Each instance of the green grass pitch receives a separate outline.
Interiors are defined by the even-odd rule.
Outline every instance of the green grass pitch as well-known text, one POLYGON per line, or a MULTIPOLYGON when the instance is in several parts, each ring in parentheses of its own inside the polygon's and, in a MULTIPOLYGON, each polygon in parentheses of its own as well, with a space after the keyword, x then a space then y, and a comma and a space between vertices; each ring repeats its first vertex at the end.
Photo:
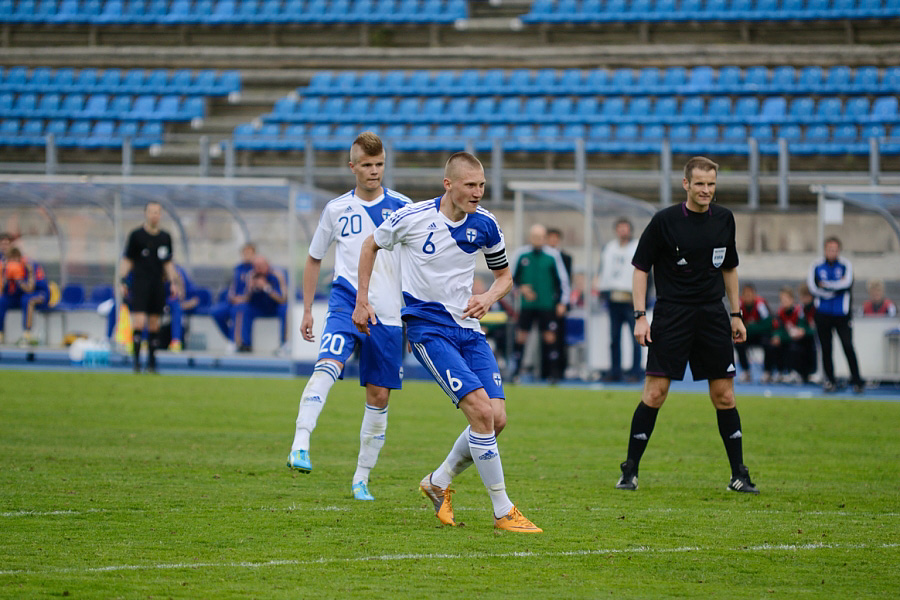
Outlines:
POLYGON ((285 467, 304 379, 206 377, 0 371, 0 598, 388 598, 452 596, 459 598, 896 598, 900 543, 900 402, 739 397, 747 463, 762 494, 753 496, 725 492, 729 472, 710 401, 704 395, 673 392, 662 412, 642 466, 638 492, 614 490, 637 392, 507 386, 509 423, 499 443, 510 498, 546 532, 532 536, 493 532, 488 496, 473 467, 457 478, 454 505, 464 528, 440 528, 429 503, 417 493, 417 481, 442 462, 465 420, 434 384, 410 382, 391 401, 387 442, 369 485, 376 503, 353 501, 349 489, 356 458, 363 397, 355 380, 335 385, 312 439, 312 474, 294 474, 285 467))

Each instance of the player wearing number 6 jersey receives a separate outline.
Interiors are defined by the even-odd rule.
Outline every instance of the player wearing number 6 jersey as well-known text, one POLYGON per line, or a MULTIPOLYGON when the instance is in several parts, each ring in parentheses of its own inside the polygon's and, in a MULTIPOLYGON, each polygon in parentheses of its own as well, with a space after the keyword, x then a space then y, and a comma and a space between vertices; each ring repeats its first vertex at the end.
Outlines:
POLYGON ((462 432, 443 464, 420 482, 421 491, 433 502, 440 522, 456 526, 452 508, 450 483, 454 477, 474 462, 493 504, 495 528, 511 531, 536 534, 542 531, 521 514, 507 496, 496 436, 506 424, 505 400, 499 368, 477 321, 512 288, 512 281, 502 233, 493 215, 479 206, 485 187, 484 169, 478 159, 467 153, 456 153, 447 161, 444 174, 444 196, 402 208, 378 227, 363 243, 359 260, 357 298, 352 320, 361 332, 372 335, 384 318, 373 304, 368 290, 377 286, 373 272, 383 252, 399 247, 404 304, 402 315, 414 354, 468 419, 469 426, 462 432), (496 280, 484 294, 472 295, 477 251, 481 251, 496 280))
POLYGON ((356 177, 356 188, 329 202, 324 209, 311 243, 303 278, 303 314, 300 332, 305 340, 314 342, 312 306, 322 260, 333 242, 336 246, 334 277, 317 361, 312 375, 302 393, 293 444, 287 466, 306 474, 312 470, 309 454, 310 438, 331 386, 343 375, 343 367, 358 344, 360 349, 360 384, 366 387, 366 404, 360 434, 360 448, 357 467, 351 483, 352 494, 358 500, 374 500, 368 489, 369 472, 374 467, 385 440, 390 389, 400 389, 402 380, 402 323, 400 319, 399 256, 388 251, 379 256, 372 275, 373 283, 368 299, 384 317, 369 337, 362 335, 351 321, 357 293, 357 265, 362 243, 392 212, 410 203, 408 198, 381 186, 386 158, 382 142, 373 132, 361 133, 351 146, 349 167, 356 177))

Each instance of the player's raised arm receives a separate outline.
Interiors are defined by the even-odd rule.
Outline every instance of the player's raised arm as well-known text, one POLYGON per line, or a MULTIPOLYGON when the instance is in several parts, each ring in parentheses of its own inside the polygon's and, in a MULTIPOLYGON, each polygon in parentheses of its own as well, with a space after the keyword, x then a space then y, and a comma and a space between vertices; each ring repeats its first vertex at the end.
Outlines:
POLYGON ((369 235, 362 243, 358 268, 358 281, 356 305, 352 315, 352 321, 359 331, 368 335, 370 323, 374 325, 377 321, 374 309, 369 302, 369 286, 377 252, 380 248, 375 243, 373 235, 369 235))

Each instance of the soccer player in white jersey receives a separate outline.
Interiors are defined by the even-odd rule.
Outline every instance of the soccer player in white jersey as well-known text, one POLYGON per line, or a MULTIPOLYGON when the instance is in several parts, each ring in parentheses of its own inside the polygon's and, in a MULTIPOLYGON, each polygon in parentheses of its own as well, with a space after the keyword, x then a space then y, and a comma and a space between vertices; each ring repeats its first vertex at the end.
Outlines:
MULTIPOLYGON (((420 489, 434 504, 437 517, 444 525, 456 525, 452 508, 450 482, 457 475, 474 462, 492 500, 495 528, 516 532, 541 533, 508 499, 496 437, 506 424, 505 398, 498 366, 479 324, 479 319, 512 288, 512 279, 502 234, 494 215, 479 206, 485 187, 484 167, 473 155, 463 152, 452 155, 445 165, 443 196, 399 209, 363 242, 359 260, 357 301, 352 320, 361 332, 372 334, 384 318, 370 301, 370 274, 384 250, 399 248, 404 306, 402 312, 413 353, 467 418, 469 426, 462 432, 443 464, 420 482, 420 489), (476 253, 482 251, 495 280, 485 293, 473 295, 476 253)), ((378 285, 372 275, 371 287, 378 285)))
POLYGON ((306 341, 314 342, 312 306, 322 260, 333 242, 336 246, 334 276, 317 363, 301 397, 295 435, 287 465, 305 474, 312 471, 309 455, 310 437, 331 387, 343 374, 343 368, 356 346, 360 346, 360 384, 366 387, 366 404, 360 432, 360 448, 357 467, 351 482, 352 494, 359 500, 375 500, 368 489, 369 476, 385 440, 390 389, 400 389, 402 380, 402 323, 400 318, 399 255, 388 251, 379 256, 372 275, 373 285, 368 299, 382 317, 378 327, 373 327, 370 337, 362 335, 351 321, 357 293, 357 267, 361 244, 392 212, 410 203, 409 198, 382 186, 385 163, 385 153, 381 139, 372 132, 362 132, 351 145, 349 166, 356 178, 356 188, 330 201, 324 209, 311 243, 303 277, 303 314, 300 332, 306 341))

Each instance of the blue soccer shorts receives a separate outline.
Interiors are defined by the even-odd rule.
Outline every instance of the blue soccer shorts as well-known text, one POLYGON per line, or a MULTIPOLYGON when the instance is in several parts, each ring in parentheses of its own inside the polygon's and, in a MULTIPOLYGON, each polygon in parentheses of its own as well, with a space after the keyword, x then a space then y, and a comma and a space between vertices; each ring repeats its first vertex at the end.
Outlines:
POLYGON ((489 398, 505 399, 499 367, 485 337, 481 332, 459 327, 455 328, 410 318, 407 322, 407 334, 413 353, 419 362, 426 368, 457 407, 460 400, 470 393, 480 388, 484 388, 489 398))
POLYGON ((401 326, 391 326, 378 323, 369 327, 370 335, 361 334, 352 322, 350 311, 329 311, 326 316, 324 329, 319 348, 318 360, 331 359, 346 365, 358 344, 360 349, 360 385, 364 386, 369 384, 392 389, 400 389, 402 385, 402 364, 403 334, 401 326))

